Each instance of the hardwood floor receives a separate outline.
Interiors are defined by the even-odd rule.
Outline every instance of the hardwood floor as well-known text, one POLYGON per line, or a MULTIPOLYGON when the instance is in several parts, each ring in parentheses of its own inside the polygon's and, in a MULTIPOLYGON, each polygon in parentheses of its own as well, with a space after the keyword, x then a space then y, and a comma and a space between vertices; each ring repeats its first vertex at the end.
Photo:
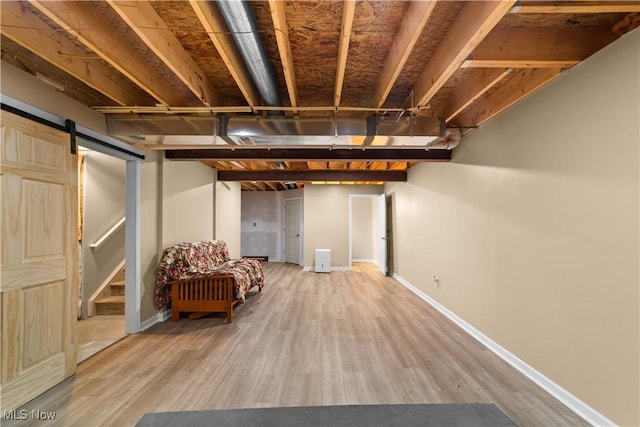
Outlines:
MULTIPOLYGON (((120 426, 133 425, 147 412, 262 407, 363 404, 438 403, 494 403, 519 426, 551 426, 588 425, 584 421, 393 279, 384 277, 371 265, 355 264, 352 272, 312 273, 288 264, 265 263, 266 284, 263 292, 249 295, 246 304, 236 307, 233 324, 225 324, 223 314, 192 321, 163 322, 139 334, 129 336, 81 364, 76 375, 27 404, 22 409, 56 412, 56 420, 49 425, 97 425, 120 426)), ((41 421, 30 419, 26 421, 5 421, 6 425, 40 425, 41 421)))
POLYGON ((78 354, 78 363, 85 360, 126 336, 125 332, 125 326, 124 315, 97 315, 87 319, 78 321, 77 328, 78 354))

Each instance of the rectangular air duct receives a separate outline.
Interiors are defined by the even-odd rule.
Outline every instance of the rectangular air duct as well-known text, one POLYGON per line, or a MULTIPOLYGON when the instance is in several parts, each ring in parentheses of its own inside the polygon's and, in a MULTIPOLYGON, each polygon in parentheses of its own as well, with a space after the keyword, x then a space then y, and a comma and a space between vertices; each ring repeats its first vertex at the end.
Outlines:
POLYGON ((262 146, 295 145, 389 145, 425 146, 446 134, 443 118, 406 116, 400 118, 385 116, 353 117, 328 116, 312 117, 264 116, 240 114, 234 115, 220 114, 218 115, 115 115, 107 117, 107 127, 109 135, 142 144, 180 144, 180 140, 190 144, 217 145, 234 144, 244 146, 247 142, 262 146))

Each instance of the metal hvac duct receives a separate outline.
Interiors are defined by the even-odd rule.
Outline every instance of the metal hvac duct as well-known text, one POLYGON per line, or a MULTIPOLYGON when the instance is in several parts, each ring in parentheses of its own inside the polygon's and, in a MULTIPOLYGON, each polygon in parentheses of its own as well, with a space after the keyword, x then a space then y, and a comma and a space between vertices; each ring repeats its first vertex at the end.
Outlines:
MULTIPOLYGON (((375 127, 371 125, 371 119, 364 117, 357 118, 336 116, 314 117, 262 116, 242 115, 195 116, 175 115, 171 116, 163 115, 136 116, 130 115, 107 115, 107 128, 109 135, 124 138, 133 142, 157 144, 169 144, 173 141, 183 141, 198 145, 217 144, 225 144, 215 139, 220 138, 232 145, 244 145, 244 141, 248 137, 258 145, 366 145, 365 137, 386 137, 393 138, 386 145, 427 146, 446 136, 443 118, 405 116, 399 119, 388 120, 377 118, 375 127)), ((432 148, 448 148, 441 144, 435 144, 432 148)))
POLYGON ((225 0, 216 2, 230 31, 264 104, 268 106, 282 106, 277 83, 264 46, 250 2, 245 0, 225 0))
POLYGON ((252 137, 297 136, 396 136, 418 137, 422 136, 439 137, 444 136, 444 128, 442 120, 438 118, 406 116, 398 120, 379 121, 375 126, 371 127, 371 117, 361 118, 328 116, 324 117, 303 117, 236 115, 226 118, 226 135, 233 137, 247 136, 252 137))

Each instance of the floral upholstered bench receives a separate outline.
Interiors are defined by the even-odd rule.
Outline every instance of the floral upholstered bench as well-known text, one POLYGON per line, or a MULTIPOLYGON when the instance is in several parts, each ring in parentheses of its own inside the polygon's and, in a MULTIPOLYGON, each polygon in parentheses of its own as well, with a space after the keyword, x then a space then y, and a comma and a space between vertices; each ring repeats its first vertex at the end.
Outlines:
POLYGON ((188 312, 190 319, 198 318, 212 312, 227 312, 227 322, 232 323, 233 307, 239 302, 244 303, 246 293, 256 285, 261 291, 264 284, 264 276, 261 259, 230 259, 226 242, 218 240, 188 243, 180 243, 165 249, 158 268, 155 292, 155 304, 159 310, 171 304, 173 321, 179 321, 181 312, 188 312))

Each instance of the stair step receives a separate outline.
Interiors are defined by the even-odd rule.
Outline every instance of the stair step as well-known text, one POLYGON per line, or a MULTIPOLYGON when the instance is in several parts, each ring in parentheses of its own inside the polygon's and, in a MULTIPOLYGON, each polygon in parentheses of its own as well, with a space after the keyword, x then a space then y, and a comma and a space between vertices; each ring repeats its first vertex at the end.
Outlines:
POLYGON ((94 302, 96 315, 105 315, 124 314, 125 299, 124 296, 110 296, 108 297, 104 297, 99 299, 94 302))
POLYGON ((122 281, 118 281, 112 282, 109 285, 109 295, 114 296, 124 296, 125 294, 125 282, 123 279, 122 281))
POLYGON ((109 296, 107 297, 103 297, 95 301, 95 303, 120 303, 124 304, 125 302, 125 297, 123 296, 109 296))

